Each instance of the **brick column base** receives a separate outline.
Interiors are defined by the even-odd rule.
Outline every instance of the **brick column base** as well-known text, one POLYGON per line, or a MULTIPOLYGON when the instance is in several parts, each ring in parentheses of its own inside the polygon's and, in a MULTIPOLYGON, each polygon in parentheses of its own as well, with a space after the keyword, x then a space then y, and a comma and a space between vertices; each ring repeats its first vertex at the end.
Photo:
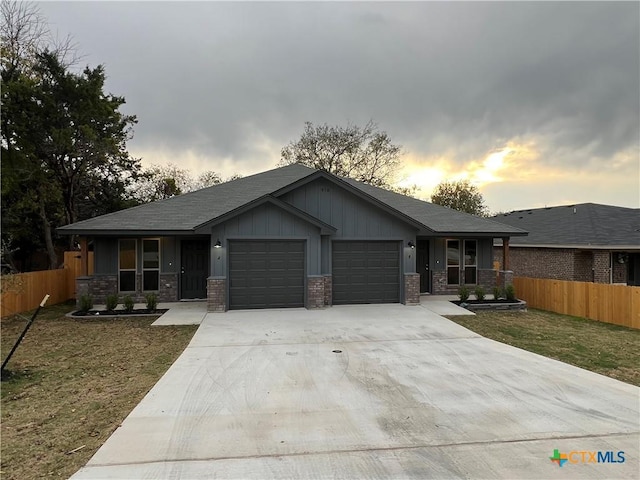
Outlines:
POLYGON ((404 284, 405 288, 404 303, 406 305, 418 305, 420 302, 420 275, 417 273, 405 273, 404 276, 404 284))
POLYGON ((80 307, 79 302, 80 298, 85 295, 90 295, 90 290, 92 277, 88 276, 82 276, 76 278, 76 290, 75 294, 76 302, 76 307, 78 308, 80 307))
POLYGON ((224 312, 227 310, 226 297, 226 285, 227 281, 225 277, 209 277, 207 280, 207 312, 224 312))
POLYGON ((332 276, 330 275, 325 275, 324 278, 324 305, 327 306, 331 306, 332 304, 332 276))
POLYGON ((325 305, 325 281, 323 276, 307 276, 307 295, 306 308, 310 309, 321 308, 325 305))

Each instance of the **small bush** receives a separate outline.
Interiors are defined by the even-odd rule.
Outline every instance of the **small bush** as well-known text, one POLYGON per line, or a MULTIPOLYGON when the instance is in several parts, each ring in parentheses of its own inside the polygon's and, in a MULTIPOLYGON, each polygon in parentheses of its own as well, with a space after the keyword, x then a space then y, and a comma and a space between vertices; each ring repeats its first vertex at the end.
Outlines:
POLYGON ((150 312, 154 312, 156 310, 158 301, 157 296, 155 293, 150 293, 145 296, 146 302, 146 307, 150 312))
POLYGON ((460 286, 458 289, 458 295, 461 302, 464 302, 468 300, 470 295, 469 290, 466 286, 460 286))
POLYGON ((477 285, 474 292, 477 300, 481 301, 485 299, 485 293, 484 289, 481 285, 477 285))
POLYGON ((132 312, 134 308, 134 302, 133 298, 129 295, 126 295, 123 299, 123 303, 124 311, 128 313, 132 312))
POLYGON ((492 291, 493 293, 494 300, 499 300, 501 296, 501 288, 497 286, 495 286, 492 291))
POLYGON ((119 298, 117 294, 111 294, 106 297, 106 301, 105 302, 107 311, 112 311, 116 309, 119 302, 119 298))
POLYGON ((512 301, 512 302, 516 300, 516 295, 514 286, 510 284, 505 287, 505 296, 507 300, 512 301))
POLYGON ((80 312, 85 313, 86 313, 93 308, 93 297, 90 295, 85 294, 85 295, 80 296, 78 304, 79 310, 80 312))

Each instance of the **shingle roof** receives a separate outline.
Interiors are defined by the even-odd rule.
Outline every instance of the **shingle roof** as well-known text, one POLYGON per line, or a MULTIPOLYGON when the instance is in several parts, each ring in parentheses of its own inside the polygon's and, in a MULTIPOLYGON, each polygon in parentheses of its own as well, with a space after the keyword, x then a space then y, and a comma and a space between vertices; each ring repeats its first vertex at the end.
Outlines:
MULTIPOLYGON (((59 232, 70 234, 114 234, 164 232, 192 232, 198 227, 264 196, 278 191, 292 184, 322 173, 317 170, 297 164, 293 164, 182 195, 108 214, 61 227, 59 232)), ((376 201, 383 203, 436 233, 480 234, 501 236, 506 235, 527 235, 522 229, 467 214, 402 195, 346 178, 341 179, 328 175, 338 182, 342 181, 376 201)))
POLYGON ((440 233, 482 233, 518 235, 526 235, 526 230, 503 224, 495 221, 461 212, 445 207, 393 192, 347 178, 342 178, 342 180, 423 224, 435 232, 440 233))
POLYGON ((75 231, 96 231, 111 230, 119 232, 156 231, 168 232, 175 231, 191 231, 196 227, 268 194, 314 173, 316 170, 300 165, 295 164, 283 168, 275 169, 188 193, 74 223, 60 228, 60 233, 75 233, 75 231))
POLYGON ((640 209, 629 208, 590 203, 515 211, 507 214, 499 215, 493 218, 501 222, 528 230, 529 236, 522 238, 513 238, 510 245, 588 246, 603 247, 612 246, 633 246, 640 247, 640 209))

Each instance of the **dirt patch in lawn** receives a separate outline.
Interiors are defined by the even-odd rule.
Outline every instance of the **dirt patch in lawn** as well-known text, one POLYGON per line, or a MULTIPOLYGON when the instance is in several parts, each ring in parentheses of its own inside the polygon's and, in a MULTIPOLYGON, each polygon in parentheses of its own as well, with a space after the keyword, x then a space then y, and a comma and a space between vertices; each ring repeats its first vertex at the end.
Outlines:
POLYGON ((476 316, 447 316, 453 321, 485 337, 555 359, 638 386, 640 386, 640 330, 537 310, 531 309, 527 312, 491 311, 476 312, 476 316))
MULTIPOLYGON (((150 326, 157 317, 72 319, 64 316, 75 307, 70 304, 53 306, 43 309, 7 366, 12 375, 2 383, 2 430, 1 463, 2 479, 16 479, 50 477, 67 478, 84 465, 157 381, 184 349, 198 326, 150 326)), ((3 361, 26 323, 26 319, 15 316, 1 319, 3 361)))

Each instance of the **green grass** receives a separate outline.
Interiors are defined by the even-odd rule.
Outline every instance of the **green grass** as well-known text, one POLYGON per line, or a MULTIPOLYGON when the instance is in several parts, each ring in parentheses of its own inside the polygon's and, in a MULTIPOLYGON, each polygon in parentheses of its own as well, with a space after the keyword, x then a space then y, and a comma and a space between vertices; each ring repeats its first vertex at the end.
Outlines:
POLYGON ((448 318, 465 327, 488 338, 561 361, 638 386, 640 386, 640 330, 532 309, 527 312, 489 311, 477 312, 477 316, 453 316, 448 318))
MULTIPOLYGON (((2 412, 1 476, 5 479, 21 479, 46 477, 67 478, 84 465, 157 381, 184 349, 196 330, 195 326, 150 327, 156 317, 71 319, 63 316, 75 307, 67 304, 44 308, 7 366, 12 376, 2 382, 1 400, 2 412), (69 452, 85 445, 75 453, 69 452)), ((7 355, 26 323, 26 319, 15 316, 2 319, 2 360, 7 355)))

